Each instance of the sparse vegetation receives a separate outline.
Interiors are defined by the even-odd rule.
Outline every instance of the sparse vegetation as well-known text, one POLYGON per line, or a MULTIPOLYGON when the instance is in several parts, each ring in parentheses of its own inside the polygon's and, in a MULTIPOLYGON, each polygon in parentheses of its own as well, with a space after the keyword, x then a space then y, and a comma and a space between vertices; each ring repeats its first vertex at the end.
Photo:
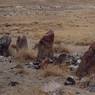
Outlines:
POLYGON ((11 37, 12 37, 12 44, 15 44, 15 41, 19 35, 26 35, 28 39, 29 49, 24 49, 17 52, 16 49, 15 45, 14 45, 9 48, 10 50, 10 54, 15 57, 15 60, 13 59, 15 62, 9 59, 9 60, 2 62, 3 58, 0 62, 0 95, 60 95, 74 95, 78 94, 85 95, 95 95, 95 92, 94 94, 83 89, 79 89, 76 85, 74 86, 64 86, 64 79, 66 79, 68 75, 72 75, 68 67, 65 63, 60 65, 49 64, 45 69, 36 70, 27 62, 34 60, 37 56, 37 51, 33 49, 33 46, 39 42, 40 38, 50 29, 54 30, 55 37, 54 48, 54 53, 64 53, 62 52, 71 53, 84 53, 85 51, 88 47, 87 46, 91 43, 95 41, 95 0, 0 0, 0 36, 1 36, 7 32, 9 32, 11 37), (46 93, 41 89, 41 87, 49 82, 52 82, 52 80, 57 82, 61 84, 62 82, 62 86, 61 88, 63 91, 63 93, 56 94, 56 92, 50 93, 52 92, 46 93), (14 87, 11 87, 7 84, 11 82, 9 81, 17 81, 19 84, 14 87), (11 68, 14 67, 15 65, 15 68, 11 68), (67 45, 68 47, 65 46, 67 45))
POLYGON ((42 72, 42 76, 45 78, 49 77, 50 76, 65 76, 68 72, 69 74, 69 70, 66 65, 50 65, 46 68, 48 69, 46 69, 42 72))
POLYGON ((37 52, 33 50, 27 50, 24 49, 20 50, 19 53, 18 51, 16 56, 15 56, 17 60, 22 61, 22 62, 25 61, 32 60, 36 58, 37 56, 37 52))

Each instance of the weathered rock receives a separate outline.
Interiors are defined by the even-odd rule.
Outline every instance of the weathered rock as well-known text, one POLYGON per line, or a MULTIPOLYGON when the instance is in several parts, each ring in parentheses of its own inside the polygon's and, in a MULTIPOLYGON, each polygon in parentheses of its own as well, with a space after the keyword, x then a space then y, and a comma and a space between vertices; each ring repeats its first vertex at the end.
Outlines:
POLYGON ((87 52, 86 51, 84 55, 83 55, 81 64, 80 64, 78 69, 76 73, 77 76, 81 78, 82 77, 86 76, 86 75, 91 73, 95 73, 95 42, 91 44, 87 52))
POLYGON ((70 71, 74 71, 75 72, 78 68, 80 66, 76 65, 70 65, 69 67, 70 71))
POLYGON ((20 48, 21 49, 25 49, 29 47, 28 46, 27 37, 25 36, 20 37, 22 36, 18 36, 16 43, 17 49, 18 52, 20 48))
POLYGON ((3 56, 9 56, 9 49, 8 51, 11 41, 11 37, 9 35, 5 35, 1 37, 0 40, 0 55, 3 56))
POLYGON ((9 86, 15 86, 19 84, 19 83, 15 81, 11 81, 9 84, 9 86))
POLYGON ((51 81, 49 82, 44 84, 44 86, 42 88, 43 91, 48 93, 51 92, 56 92, 56 91, 61 89, 62 85, 59 83, 55 81, 51 81))
POLYGON ((90 81, 89 77, 83 77, 79 82, 79 84, 78 84, 80 88, 87 88, 89 86, 90 82, 90 81))
POLYGON ((26 67, 29 68, 36 69, 40 69, 40 62, 31 62, 24 65, 28 66, 26 67))
POLYGON ((68 77, 65 82, 64 85, 75 85, 76 83, 74 79, 75 78, 69 77, 68 77))
POLYGON ((46 58, 40 63, 40 67, 43 69, 46 69, 49 63, 49 59, 47 58, 46 58))
POLYGON ((72 63, 71 64, 75 65, 79 65, 81 62, 81 57, 78 55, 73 55, 72 58, 72 63))
POLYGON ((61 64, 66 61, 67 55, 68 54, 63 53, 59 55, 57 59, 57 63, 60 63, 61 64))
POLYGON ((88 89, 90 92, 94 92, 95 94, 95 84, 90 86, 89 85, 88 89))
POLYGON ((41 60, 47 57, 50 58, 54 57, 53 56, 53 50, 54 36, 54 32, 52 30, 48 30, 50 31, 46 33, 39 42, 38 49, 38 59, 41 60))

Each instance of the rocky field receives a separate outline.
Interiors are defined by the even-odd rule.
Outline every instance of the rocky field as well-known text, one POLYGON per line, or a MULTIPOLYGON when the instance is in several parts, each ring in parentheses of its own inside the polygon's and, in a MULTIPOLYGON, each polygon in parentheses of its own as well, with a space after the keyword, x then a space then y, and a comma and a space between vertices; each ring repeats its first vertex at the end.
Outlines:
MULTIPOLYGON (((95 0, 0 0, 0 36, 1 36, 6 33, 10 33, 10 34, 12 38, 12 44, 16 43, 17 36, 22 35, 26 35, 28 39, 29 49, 34 54, 36 54, 37 50, 34 50, 35 45, 36 45, 41 37, 50 29, 54 30, 55 35, 54 50, 58 52, 56 53, 61 53, 61 52, 64 48, 68 48, 71 54, 76 54, 83 55, 83 54, 88 48, 88 47, 95 39, 94 34, 95 36, 95 0)), ((44 69, 37 70, 31 67, 32 61, 27 62, 27 61, 20 62, 20 60, 16 60, 14 57, 10 57, 6 58, 1 56, 0 59, 0 95, 95 95, 95 91, 92 91, 91 87, 84 88, 86 87, 81 87, 78 83, 78 81, 75 75, 75 72, 71 72, 67 65, 62 64, 62 66, 49 64, 47 68, 48 69, 42 70, 44 69), (64 83, 67 80, 65 79, 69 76, 73 76, 76 81, 76 85, 70 86, 65 86, 64 83)), ((11 51, 13 55, 17 55, 19 54, 14 54, 14 49, 11 51)), ((95 90, 95 85, 93 89, 95 90)), ((90 80, 89 76, 88 79, 90 80)))

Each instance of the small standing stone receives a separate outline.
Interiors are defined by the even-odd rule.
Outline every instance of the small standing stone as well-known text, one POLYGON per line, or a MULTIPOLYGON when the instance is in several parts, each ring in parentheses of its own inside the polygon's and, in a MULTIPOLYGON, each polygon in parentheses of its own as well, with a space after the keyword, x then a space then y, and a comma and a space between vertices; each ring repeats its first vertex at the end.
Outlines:
POLYGON ((27 37, 25 36, 20 37, 22 36, 18 36, 16 43, 17 49, 18 52, 20 48, 21 49, 25 49, 28 48, 28 44, 27 37))
POLYGON ((3 36, 0 38, 0 55, 3 56, 9 56, 9 47, 11 43, 11 41, 12 41, 10 36, 7 34, 3 36))

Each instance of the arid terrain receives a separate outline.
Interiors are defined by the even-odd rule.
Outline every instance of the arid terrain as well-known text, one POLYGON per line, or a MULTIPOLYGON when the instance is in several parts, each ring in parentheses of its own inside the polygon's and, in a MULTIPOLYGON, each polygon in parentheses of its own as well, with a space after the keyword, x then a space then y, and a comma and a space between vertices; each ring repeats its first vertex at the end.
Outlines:
MULTIPOLYGON (((0 0, 0 36, 1 36, 5 33, 9 32, 12 38, 12 43, 15 43, 15 41, 19 35, 26 35, 28 39, 29 49, 32 50, 42 36, 50 29, 54 30, 55 36, 54 50, 56 48, 59 54, 63 48, 68 48, 71 53, 75 53, 82 54, 87 50, 89 45, 93 42, 95 41, 95 0, 0 0)), ((77 86, 64 86, 64 82, 67 76, 72 75, 63 65, 61 69, 59 66, 55 66, 49 65, 47 69, 45 70, 36 70, 31 68, 27 68, 26 63, 24 63, 14 62, 14 60, 10 64, 10 58, 5 58, 5 59, 1 57, 0 60, 0 95, 95 95, 95 93, 90 92, 86 89, 82 89, 76 85, 77 86), (17 81, 18 83, 16 86, 12 87, 9 85, 10 81, 17 81), (20 64, 21 66, 14 69, 10 69, 16 65, 20 64)))

